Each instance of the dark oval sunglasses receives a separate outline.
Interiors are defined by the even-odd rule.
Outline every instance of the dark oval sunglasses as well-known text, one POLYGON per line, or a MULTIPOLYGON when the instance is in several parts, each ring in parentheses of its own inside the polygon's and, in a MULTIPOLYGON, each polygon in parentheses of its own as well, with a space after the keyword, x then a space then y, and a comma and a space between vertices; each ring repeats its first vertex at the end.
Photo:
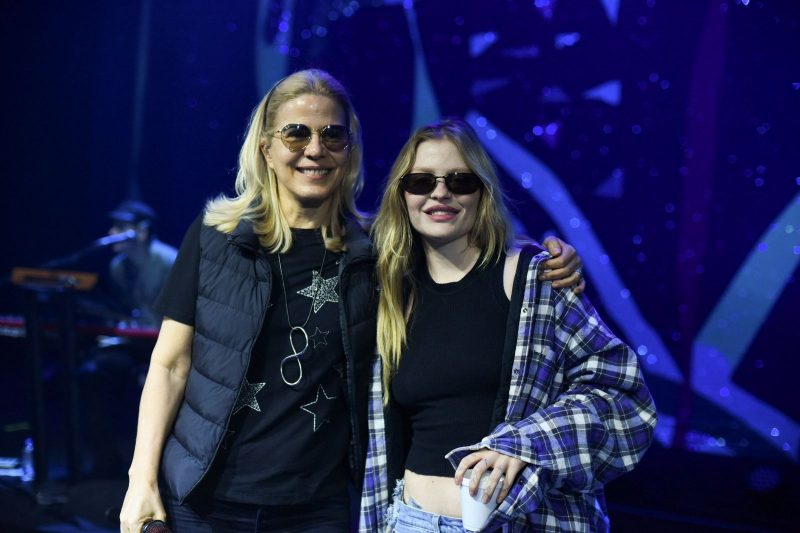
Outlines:
POLYGON ((288 124, 281 129, 272 132, 271 136, 279 135, 282 142, 286 148, 292 152, 296 152, 305 149, 311 141, 312 135, 314 132, 318 133, 321 143, 329 150, 335 152, 341 151, 348 147, 350 141, 348 128, 342 125, 330 124, 318 129, 314 129, 302 124, 288 124))
POLYGON ((454 194, 471 194, 477 191, 482 187, 482 183, 480 179, 476 174, 469 172, 452 172, 440 177, 430 173, 409 173, 402 177, 400 181, 402 189, 410 194, 419 195, 426 195, 431 193, 436 187, 439 180, 443 180, 449 191, 454 194))

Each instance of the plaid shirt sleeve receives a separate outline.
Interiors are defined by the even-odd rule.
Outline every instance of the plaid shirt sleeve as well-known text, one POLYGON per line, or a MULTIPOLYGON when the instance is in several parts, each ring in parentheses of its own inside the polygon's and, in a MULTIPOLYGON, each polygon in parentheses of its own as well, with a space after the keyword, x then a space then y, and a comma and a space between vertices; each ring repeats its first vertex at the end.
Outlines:
POLYGON ((386 438, 383 404, 382 365, 380 356, 376 354, 371 381, 368 410, 368 436, 367 455, 360 507, 359 526, 359 532, 374 532, 383 530, 386 524, 387 512, 389 504, 386 438))
POLYGON ((608 525, 602 500, 602 485, 634 467, 650 444, 656 422, 655 406, 641 375, 636 354, 610 332, 586 298, 577 296, 570 290, 554 290, 549 282, 538 282, 538 265, 548 257, 540 253, 529 266, 520 320, 506 420, 479 443, 451 451, 448 457, 455 468, 463 457, 476 450, 486 448, 515 457, 530 464, 520 475, 510 493, 494 514, 487 530, 505 523, 537 523, 547 530, 567 529, 576 531, 605 530, 608 525), (562 504, 555 503, 563 496, 562 504))

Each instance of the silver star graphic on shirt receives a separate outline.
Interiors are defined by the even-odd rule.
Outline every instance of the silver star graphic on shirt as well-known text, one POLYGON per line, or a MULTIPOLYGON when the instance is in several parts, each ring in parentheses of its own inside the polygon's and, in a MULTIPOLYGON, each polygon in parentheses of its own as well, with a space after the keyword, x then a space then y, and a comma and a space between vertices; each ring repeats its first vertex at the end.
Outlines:
POLYGON ((313 416, 313 431, 316 432, 325 422, 330 421, 328 417, 318 416, 316 411, 324 408, 326 401, 336 399, 338 396, 328 396, 323 386, 320 384, 317 391, 316 397, 314 401, 301 406, 301 410, 305 411, 313 416), (323 403, 320 403, 320 391, 322 394, 324 399, 323 403))
POLYGON ((331 331, 323 331, 316 327, 314 333, 309 337, 313 342, 314 349, 315 348, 320 345, 327 345, 326 337, 331 331))
POLYGON ((261 389, 265 386, 264 382, 251 384, 245 378, 244 384, 238 397, 235 404, 233 414, 235 414, 244 407, 249 407, 257 412, 261 411, 258 402, 255 397, 261 389))
POLYGON ((338 303, 338 295, 336 291, 336 286, 338 282, 338 276, 335 275, 327 279, 323 278, 318 271, 312 269, 312 281, 310 286, 300 290, 296 293, 313 299, 313 310, 315 314, 321 309, 326 302, 338 303))

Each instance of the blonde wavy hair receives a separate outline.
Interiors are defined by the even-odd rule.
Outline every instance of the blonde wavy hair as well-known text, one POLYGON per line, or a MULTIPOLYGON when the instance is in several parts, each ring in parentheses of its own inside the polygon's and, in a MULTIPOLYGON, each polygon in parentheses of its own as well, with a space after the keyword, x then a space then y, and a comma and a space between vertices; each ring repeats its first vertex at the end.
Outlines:
POLYGON ((340 184, 333 193, 329 220, 322 227, 326 249, 338 252, 345 250, 343 239, 345 232, 343 218, 349 215, 363 221, 364 217, 357 209, 355 201, 363 186, 363 171, 362 166, 363 150, 360 122, 343 85, 331 75, 323 70, 311 69, 296 72, 279 81, 262 99, 251 115, 239 156, 234 197, 220 196, 208 202, 205 208, 204 223, 226 233, 232 233, 242 219, 251 221, 262 246, 274 253, 282 253, 291 249, 292 239, 290 227, 281 210, 275 171, 269 167, 260 148, 262 144, 269 146, 273 139, 270 134, 276 129, 275 119, 279 108, 287 102, 305 94, 314 94, 332 98, 339 104, 346 115, 350 138, 349 152, 340 184))
POLYGON ((468 235, 469 243, 481 250, 478 268, 484 268, 501 259, 514 238, 514 231, 494 166, 471 126, 459 118, 447 118, 419 128, 403 146, 389 174, 379 210, 372 228, 373 240, 378 250, 377 276, 380 287, 377 334, 377 343, 383 362, 384 401, 388 401, 390 383, 398 368, 402 352, 406 344, 408 307, 415 301, 416 291, 413 269, 421 257, 422 249, 419 236, 411 225, 400 179, 413 168, 419 145, 424 141, 445 139, 456 146, 470 170, 479 176, 483 185, 475 223, 468 235))

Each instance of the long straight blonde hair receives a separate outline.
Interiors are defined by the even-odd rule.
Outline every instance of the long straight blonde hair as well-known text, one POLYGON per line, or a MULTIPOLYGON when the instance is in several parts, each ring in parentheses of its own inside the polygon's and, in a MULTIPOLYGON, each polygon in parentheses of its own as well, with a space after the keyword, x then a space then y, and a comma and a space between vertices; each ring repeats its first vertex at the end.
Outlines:
POLYGON ((422 248, 419 236, 411 225, 400 179, 413 168, 419 146, 423 141, 444 139, 455 145, 471 171, 478 175, 483 185, 475 222, 468 235, 469 243, 480 250, 479 268, 484 268, 502 258, 514 236, 514 232, 494 165, 469 124, 458 118, 448 118, 422 127, 412 134, 401 150, 389 174, 379 210, 372 229, 372 236, 378 250, 377 277, 381 289, 379 298, 377 343, 383 362, 384 401, 388 401, 391 381, 398 368, 407 337, 407 306, 416 300, 416 286, 413 269, 421 258, 422 248))
POLYGON ((344 250, 343 238, 345 230, 342 220, 347 214, 363 221, 363 216, 356 208, 355 201, 363 186, 361 127, 346 90, 338 80, 324 70, 310 69, 296 72, 279 81, 262 99, 252 112, 240 152, 234 197, 219 196, 206 204, 204 223, 226 233, 231 233, 242 219, 251 221, 262 245, 274 254, 288 251, 292 244, 291 229, 281 210, 275 173, 266 162, 260 147, 263 142, 268 145, 274 139, 269 135, 275 128, 275 121, 278 110, 283 104, 305 94, 314 94, 332 98, 340 105, 347 118, 350 140, 348 157, 343 170, 343 176, 340 184, 333 193, 329 220, 322 226, 326 249, 339 252, 344 250))

